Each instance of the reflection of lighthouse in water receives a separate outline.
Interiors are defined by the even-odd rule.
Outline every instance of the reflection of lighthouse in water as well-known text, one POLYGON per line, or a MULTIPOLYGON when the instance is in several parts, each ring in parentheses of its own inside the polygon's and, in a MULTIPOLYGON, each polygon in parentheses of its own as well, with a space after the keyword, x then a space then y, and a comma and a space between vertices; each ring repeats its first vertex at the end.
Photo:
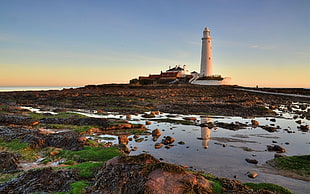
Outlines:
MULTIPOLYGON (((208 144, 210 140, 211 131, 208 127, 204 126, 201 127, 201 132, 202 146, 206 149, 208 148, 208 144)), ((211 119, 206 116, 201 116, 201 124, 205 124, 211 122, 211 119)))
POLYGON ((201 127, 201 135, 202 141, 202 145, 206 150, 208 147, 208 143, 210 139, 211 130, 207 127, 201 127))

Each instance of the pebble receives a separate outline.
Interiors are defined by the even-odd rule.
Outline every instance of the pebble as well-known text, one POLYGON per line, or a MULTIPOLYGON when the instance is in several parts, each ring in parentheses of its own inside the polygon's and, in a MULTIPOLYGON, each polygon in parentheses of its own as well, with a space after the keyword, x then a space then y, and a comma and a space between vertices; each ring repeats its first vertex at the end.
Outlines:
POLYGON ((257 164, 259 162, 255 159, 251 158, 246 158, 245 160, 249 163, 253 164, 257 164))
POLYGON ((161 143, 156 143, 155 145, 155 149, 159 149, 164 145, 161 143))
POLYGON ((252 178, 256 178, 258 175, 258 173, 254 171, 250 171, 247 173, 248 177, 252 178))

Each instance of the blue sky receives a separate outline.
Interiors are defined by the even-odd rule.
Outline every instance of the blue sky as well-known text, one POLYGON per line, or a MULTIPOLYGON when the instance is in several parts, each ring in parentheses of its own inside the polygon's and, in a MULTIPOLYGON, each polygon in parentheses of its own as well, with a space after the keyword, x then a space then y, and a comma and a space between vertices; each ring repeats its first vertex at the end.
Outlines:
POLYGON ((26 0, 0 0, 0 86, 80 86, 88 84, 117 83, 124 83, 140 75, 146 75, 159 72, 167 69, 169 65, 184 64, 192 71, 200 71, 201 40, 203 28, 209 27, 213 40, 213 55, 214 73, 231 77, 234 84, 249 86, 298 87, 310 87, 310 1, 306 0, 196 0, 133 0, 129 1, 121 0, 110 1, 100 0, 26 0))

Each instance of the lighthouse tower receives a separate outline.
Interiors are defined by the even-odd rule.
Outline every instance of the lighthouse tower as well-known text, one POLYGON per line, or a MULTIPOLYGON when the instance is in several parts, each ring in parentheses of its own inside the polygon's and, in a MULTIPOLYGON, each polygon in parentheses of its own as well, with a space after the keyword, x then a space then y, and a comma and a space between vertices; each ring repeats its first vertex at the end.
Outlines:
POLYGON ((210 31, 207 26, 203 31, 202 44, 201 62, 201 66, 200 75, 198 75, 202 77, 207 76, 211 76, 212 74, 212 45, 211 41, 212 39, 210 35, 210 31))

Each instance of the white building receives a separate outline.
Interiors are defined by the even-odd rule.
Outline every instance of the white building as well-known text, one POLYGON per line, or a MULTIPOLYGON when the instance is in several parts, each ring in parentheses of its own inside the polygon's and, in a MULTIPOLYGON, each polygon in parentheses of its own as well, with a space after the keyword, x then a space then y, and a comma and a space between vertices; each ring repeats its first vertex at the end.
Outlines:
POLYGON ((193 72, 192 74, 193 78, 189 80, 189 83, 193 84, 202 85, 226 85, 230 84, 230 82, 231 78, 224 78, 220 76, 222 75, 214 75, 213 72, 213 66, 212 59, 213 61, 212 54, 212 38, 210 34, 210 31, 208 27, 206 27, 203 32, 202 42, 201 59, 200 73, 193 72))
POLYGON ((202 42, 201 59, 201 64, 200 77, 209 76, 211 76, 213 72, 212 71, 212 38, 210 34, 210 30, 206 27, 203 32, 202 42))

